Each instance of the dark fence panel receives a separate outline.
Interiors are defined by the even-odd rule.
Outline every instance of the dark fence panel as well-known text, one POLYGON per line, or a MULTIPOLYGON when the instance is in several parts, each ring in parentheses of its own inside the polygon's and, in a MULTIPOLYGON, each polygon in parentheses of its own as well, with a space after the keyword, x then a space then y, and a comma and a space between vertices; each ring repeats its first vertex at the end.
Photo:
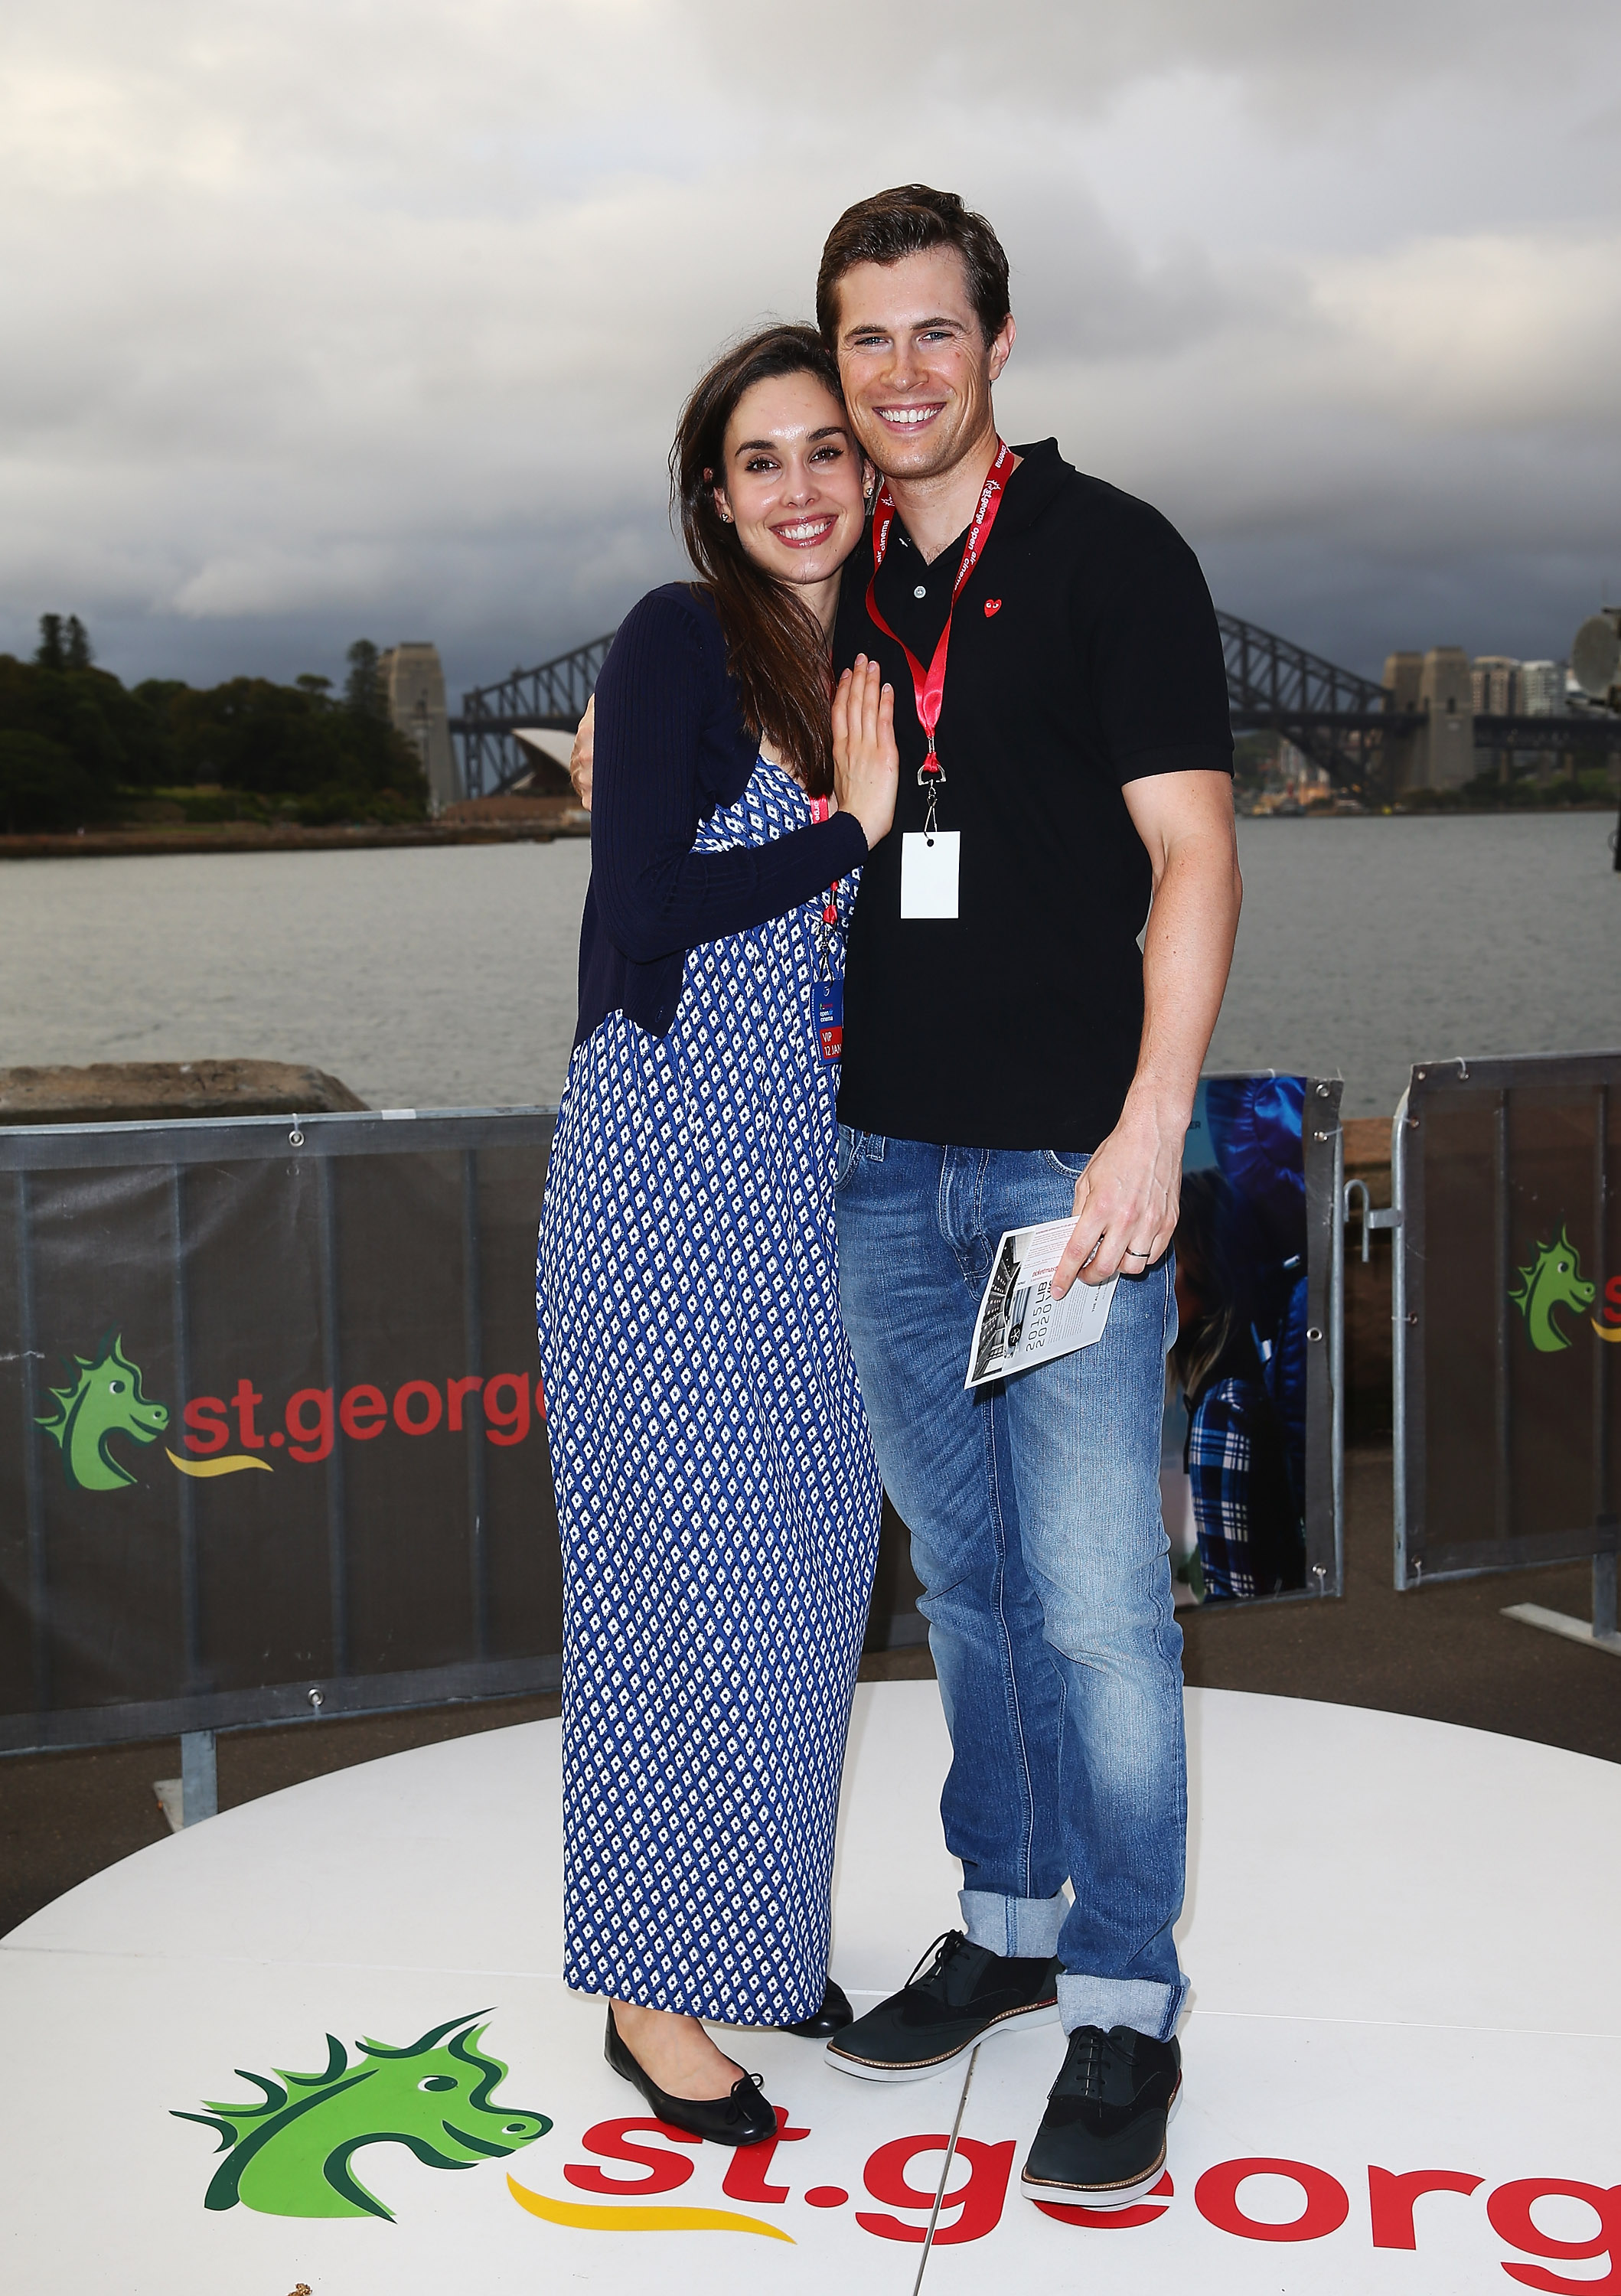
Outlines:
POLYGON ((14 1247, 4 1253, 0 1310, 16 1340, 0 1364, 0 1751, 89 1742, 556 1686, 561 1638, 557 1543, 533 1332, 534 1239, 553 1119, 539 1111, 323 1117, 0 1131, 0 1218, 14 1247))
POLYGON ((1621 1164, 1621 1053, 1452 1062, 1416 1068, 1396 1125, 1393 1181, 1397 1212, 1396 1585, 1405 1589, 1429 1578, 1616 1554, 1621 1490, 1614 1436, 1621 1398, 1621 1228, 1615 1201, 1621 1164))

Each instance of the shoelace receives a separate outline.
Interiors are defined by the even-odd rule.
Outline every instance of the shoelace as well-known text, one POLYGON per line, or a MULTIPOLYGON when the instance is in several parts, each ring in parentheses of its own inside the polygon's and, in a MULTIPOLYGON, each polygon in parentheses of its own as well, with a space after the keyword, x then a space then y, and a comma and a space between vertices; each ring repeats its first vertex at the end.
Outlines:
POLYGON ((1065 2069, 1068 2079, 1080 2080, 1082 2096, 1088 2101, 1102 2101, 1104 2090, 1104 2062, 1108 2038, 1099 2029, 1084 2030, 1084 2051, 1065 2069))
POLYGON ((915 1984, 929 1982, 942 1972, 947 1963, 967 1941, 965 1931, 954 1930, 938 1936, 926 1950, 902 1988, 908 1989, 915 1984))

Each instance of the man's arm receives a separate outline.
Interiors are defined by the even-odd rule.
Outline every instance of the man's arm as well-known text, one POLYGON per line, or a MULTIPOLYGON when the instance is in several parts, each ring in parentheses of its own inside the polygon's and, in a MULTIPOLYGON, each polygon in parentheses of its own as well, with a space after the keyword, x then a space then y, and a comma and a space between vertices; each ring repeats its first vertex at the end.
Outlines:
POLYGON ((1151 862, 1155 892, 1144 942, 1144 1021, 1136 1070, 1118 1123, 1091 1160, 1075 1191, 1076 1227, 1054 1275, 1053 1296, 1062 1298, 1077 1276, 1101 1284, 1119 1272, 1141 1274, 1169 1248, 1178 1218, 1183 1144, 1201 1068, 1218 1013, 1231 962, 1241 898, 1231 779, 1222 771, 1193 771, 1148 776, 1125 785, 1124 799, 1151 862))
POLYGON ((572 747, 569 770, 571 783, 578 803, 589 812, 591 806, 594 751, 594 692, 588 701, 572 747))

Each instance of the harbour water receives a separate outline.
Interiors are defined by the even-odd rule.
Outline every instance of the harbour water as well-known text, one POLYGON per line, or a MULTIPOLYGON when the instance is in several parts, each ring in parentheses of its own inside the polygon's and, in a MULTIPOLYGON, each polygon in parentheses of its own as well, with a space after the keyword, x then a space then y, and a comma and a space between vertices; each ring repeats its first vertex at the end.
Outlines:
MULTIPOLYGON (((250 1056, 312 1062, 339 1076, 372 1105, 436 1107, 555 1103, 572 1038, 577 924, 590 865, 586 842, 325 853, 131 857, 12 863, 0 870, 0 1063, 250 1056)), ((1621 877, 1613 873, 1605 816, 1580 814, 1507 817, 1250 821, 1240 826, 1247 899, 1239 949, 1210 1065, 1344 1073, 1347 1115, 1388 1114, 1415 1061, 1474 1054, 1581 1049, 1621 1044, 1621 877)))

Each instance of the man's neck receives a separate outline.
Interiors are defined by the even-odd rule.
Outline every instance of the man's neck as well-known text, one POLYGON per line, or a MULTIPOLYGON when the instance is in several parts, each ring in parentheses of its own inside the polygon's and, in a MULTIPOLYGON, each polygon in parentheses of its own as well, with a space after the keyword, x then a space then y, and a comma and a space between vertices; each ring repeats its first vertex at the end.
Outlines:
POLYGON ((931 562, 968 527, 976 511, 984 483, 999 451, 997 436, 993 425, 958 462, 946 471, 913 480, 889 478, 888 489, 910 537, 927 562, 931 562))

